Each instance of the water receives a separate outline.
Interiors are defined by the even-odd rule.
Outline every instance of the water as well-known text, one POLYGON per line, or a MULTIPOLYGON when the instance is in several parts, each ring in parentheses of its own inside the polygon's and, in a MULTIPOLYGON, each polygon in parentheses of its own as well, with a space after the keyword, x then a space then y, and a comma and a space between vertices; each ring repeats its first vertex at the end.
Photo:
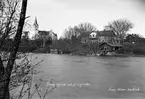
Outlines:
POLYGON ((44 73, 40 75, 42 77, 50 79, 51 78, 55 79, 60 86, 47 96, 48 99, 118 99, 116 98, 125 99, 145 99, 145 57, 97 57, 75 56, 65 55, 49 54, 39 54, 38 56, 40 60, 44 58, 44 61, 38 69, 44 71, 44 73), (73 85, 68 85, 71 84, 73 85))

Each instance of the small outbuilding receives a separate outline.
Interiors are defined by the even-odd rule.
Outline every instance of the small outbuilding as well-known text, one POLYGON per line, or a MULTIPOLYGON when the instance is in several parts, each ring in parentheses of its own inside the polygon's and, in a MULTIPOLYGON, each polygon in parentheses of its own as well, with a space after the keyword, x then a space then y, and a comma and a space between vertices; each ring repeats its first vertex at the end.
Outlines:
POLYGON ((113 44, 105 42, 103 44, 102 42, 99 46, 99 52, 103 54, 104 55, 105 55, 109 52, 112 52, 117 50, 123 47, 121 46, 123 45, 117 44, 113 44))

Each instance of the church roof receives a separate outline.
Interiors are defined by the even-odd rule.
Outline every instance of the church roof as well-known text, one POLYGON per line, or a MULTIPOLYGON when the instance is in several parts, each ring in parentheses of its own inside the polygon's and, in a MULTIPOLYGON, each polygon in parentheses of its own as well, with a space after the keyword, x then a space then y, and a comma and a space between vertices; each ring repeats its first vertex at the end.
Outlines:
POLYGON ((49 31, 40 31, 39 29, 38 34, 44 35, 48 35, 49 33, 49 31))

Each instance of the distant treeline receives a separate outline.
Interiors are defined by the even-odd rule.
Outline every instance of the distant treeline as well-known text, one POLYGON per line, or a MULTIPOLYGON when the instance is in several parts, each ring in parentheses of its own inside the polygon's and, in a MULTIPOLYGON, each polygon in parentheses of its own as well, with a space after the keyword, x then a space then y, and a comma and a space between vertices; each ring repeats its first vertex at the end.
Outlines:
MULTIPOLYGON (((22 39, 21 38, 21 42, 19 48, 19 52, 49 52, 50 48, 50 46, 52 43, 52 41, 46 41, 46 43, 45 47, 42 47, 42 40, 37 39, 37 40, 22 39)), ((11 51, 11 48, 13 39, 6 39, 3 46, 2 45, 1 51, 9 51, 7 52, 11 51)))
MULTIPOLYGON (((91 52, 96 52, 97 46, 98 45, 94 43, 87 46, 82 44, 81 45, 80 38, 77 38, 74 36, 73 35, 71 39, 62 38, 58 40, 52 41, 46 41, 46 43, 45 47, 42 47, 42 41, 38 39, 36 40, 22 39, 20 44, 19 51, 20 52, 26 52, 43 53, 49 53, 50 51, 50 49, 58 49, 62 51, 64 53, 68 53, 66 54, 70 53, 83 54, 89 54, 91 52)), ((123 48, 118 51, 118 53, 126 53, 141 54, 145 54, 145 38, 141 37, 142 38, 137 38, 131 39, 127 38, 124 40, 124 44, 122 44, 123 48)), ((1 49, 3 51, 10 51, 11 49, 12 43, 12 39, 8 39, 6 40, 5 40, 4 44, 1 49)))

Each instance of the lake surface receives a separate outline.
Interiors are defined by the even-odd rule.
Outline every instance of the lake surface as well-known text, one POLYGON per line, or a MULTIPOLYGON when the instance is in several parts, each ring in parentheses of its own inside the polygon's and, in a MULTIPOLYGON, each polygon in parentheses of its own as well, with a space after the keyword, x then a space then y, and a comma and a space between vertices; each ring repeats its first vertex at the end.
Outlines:
POLYGON ((49 54, 37 54, 39 55, 35 55, 40 59, 38 60, 45 60, 41 64, 38 70, 43 71, 45 72, 43 73, 42 73, 40 77, 46 78, 49 79, 53 78, 59 86, 59 87, 54 90, 54 92, 50 93, 47 97, 47 99, 119 99, 145 99, 145 57, 98 57, 76 56, 65 55, 49 54))

